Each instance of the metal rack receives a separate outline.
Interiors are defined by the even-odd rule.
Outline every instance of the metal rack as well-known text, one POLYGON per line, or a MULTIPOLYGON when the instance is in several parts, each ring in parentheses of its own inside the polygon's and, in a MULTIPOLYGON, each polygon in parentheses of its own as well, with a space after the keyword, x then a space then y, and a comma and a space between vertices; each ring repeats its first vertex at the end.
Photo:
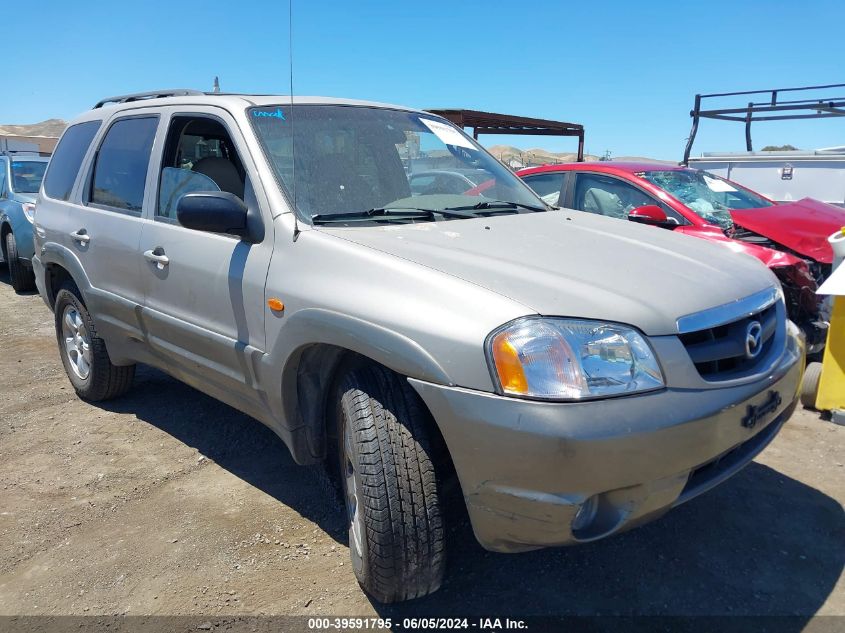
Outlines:
POLYGON ((537 135, 542 136, 570 136, 579 138, 577 159, 579 163, 584 161, 584 127, 580 124, 502 114, 462 109, 428 109, 427 111, 445 118, 461 128, 468 127, 473 128, 473 138, 478 139, 479 134, 537 135))
POLYGON ((753 151, 751 135, 751 124, 756 121, 811 119, 845 116, 845 97, 829 98, 807 97, 785 101, 778 99, 783 92, 797 97, 809 91, 845 88, 845 84, 831 84, 816 86, 707 94, 697 94, 690 115, 693 119, 691 131, 685 149, 682 164, 687 166, 698 128, 699 122, 702 118, 745 123, 746 151, 753 151), (751 101, 741 107, 702 109, 702 102, 709 99, 744 96, 767 95, 766 101, 751 101))

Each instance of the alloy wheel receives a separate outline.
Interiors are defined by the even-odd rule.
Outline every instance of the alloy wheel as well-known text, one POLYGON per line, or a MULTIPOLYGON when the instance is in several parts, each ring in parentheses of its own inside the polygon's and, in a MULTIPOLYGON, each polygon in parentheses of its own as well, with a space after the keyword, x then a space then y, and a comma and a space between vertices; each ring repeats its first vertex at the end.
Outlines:
POLYGON ((90 338, 79 310, 74 305, 69 305, 65 308, 62 320, 62 332, 64 343, 64 350, 72 370, 80 379, 86 380, 90 374, 92 357, 90 338))

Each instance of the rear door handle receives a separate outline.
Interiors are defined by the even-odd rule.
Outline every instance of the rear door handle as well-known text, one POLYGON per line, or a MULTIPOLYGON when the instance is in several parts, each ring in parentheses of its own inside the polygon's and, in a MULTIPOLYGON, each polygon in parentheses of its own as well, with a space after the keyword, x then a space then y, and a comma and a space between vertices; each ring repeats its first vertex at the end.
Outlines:
POLYGON ((169 263, 169 258, 164 253, 163 249, 159 247, 154 250, 148 250, 144 252, 144 257, 149 261, 156 264, 157 268, 164 269, 169 263))
POLYGON ((84 245, 90 242, 91 238, 87 233, 86 229, 82 228, 74 232, 71 232, 70 235, 73 240, 78 242, 84 245))

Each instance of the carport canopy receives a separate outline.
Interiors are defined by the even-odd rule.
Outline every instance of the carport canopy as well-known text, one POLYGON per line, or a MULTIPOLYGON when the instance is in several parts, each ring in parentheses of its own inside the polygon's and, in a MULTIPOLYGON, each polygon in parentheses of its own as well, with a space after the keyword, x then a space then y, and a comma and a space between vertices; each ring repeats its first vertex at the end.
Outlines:
POLYGON ((479 111, 463 109, 431 109, 427 111, 445 118, 461 128, 472 128, 474 137, 477 141, 479 134, 526 135, 546 136, 569 136, 578 138, 577 160, 583 163, 584 155, 584 128, 581 124, 479 111))

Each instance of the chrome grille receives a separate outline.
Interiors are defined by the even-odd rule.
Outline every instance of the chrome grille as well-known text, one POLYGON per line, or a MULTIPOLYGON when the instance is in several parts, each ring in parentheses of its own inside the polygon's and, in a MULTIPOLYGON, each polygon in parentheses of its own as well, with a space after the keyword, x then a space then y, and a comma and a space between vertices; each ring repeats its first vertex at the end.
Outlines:
POLYGON ((783 311, 777 290, 771 289, 737 302, 678 319, 679 337, 700 375, 707 381, 725 380, 752 373, 768 358, 777 339, 779 325, 783 328, 783 311))

